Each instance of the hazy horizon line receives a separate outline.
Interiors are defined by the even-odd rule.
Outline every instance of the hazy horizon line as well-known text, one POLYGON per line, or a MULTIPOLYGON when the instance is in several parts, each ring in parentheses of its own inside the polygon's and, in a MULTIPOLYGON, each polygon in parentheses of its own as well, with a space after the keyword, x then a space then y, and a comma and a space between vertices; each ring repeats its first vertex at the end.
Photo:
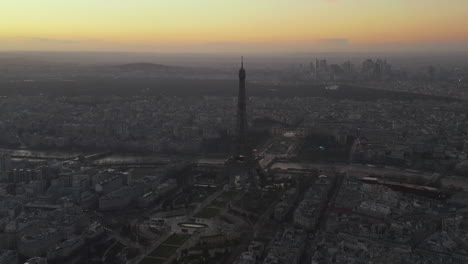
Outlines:
POLYGON ((367 51, 361 50, 339 51, 276 51, 247 51, 243 52, 237 51, 189 51, 185 52, 181 51, 141 51, 119 50, 33 50, 35 49, 27 50, 0 50, 0 53, 66 53, 90 53, 113 54, 149 54, 172 55, 204 55, 208 54, 217 55, 237 55, 241 56, 245 54, 248 55, 291 55, 325 54, 418 54, 425 55, 462 54, 468 55, 468 50, 438 50, 434 51, 416 50, 397 50, 367 51))

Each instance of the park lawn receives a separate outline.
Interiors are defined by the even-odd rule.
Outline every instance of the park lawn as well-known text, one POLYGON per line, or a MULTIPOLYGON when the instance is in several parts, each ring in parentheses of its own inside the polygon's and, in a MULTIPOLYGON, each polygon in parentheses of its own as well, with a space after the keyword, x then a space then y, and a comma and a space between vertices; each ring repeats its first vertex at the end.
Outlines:
POLYGON ((214 208, 206 207, 202 209, 196 216, 197 217, 206 219, 210 219, 215 217, 220 213, 220 209, 216 208, 214 208))
POLYGON ((214 206, 219 207, 223 207, 230 201, 237 196, 238 192, 237 192, 233 190, 225 190, 227 191, 223 191, 215 200, 213 200, 211 204, 214 206))
POLYGON ((222 192, 219 198, 224 199, 222 200, 228 201, 234 198, 237 194, 237 192, 232 190, 229 190, 222 192))
POLYGON ((160 245, 152 252, 151 251, 150 257, 168 258, 179 248, 178 246, 160 245))
POLYGON ((165 259, 161 259, 155 258, 147 257, 143 259, 139 264, 161 264, 165 262, 165 259))
POLYGON ((126 247, 123 243, 118 242, 116 243, 112 246, 112 247, 107 253, 107 255, 112 256, 118 255, 116 254, 120 252, 126 247))
POLYGON ((161 244, 168 245, 180 246, 183 245, 186 240, 191 236, 187 234, 178 234, 174 233, 166 240, 161 244))
POLYGON ((223 200, 215 199, 217 200, 213 200, 211 204, 210 205, 210 206, 221 207, 221 208, 224 207, 227 203, 227 201, 223 200))

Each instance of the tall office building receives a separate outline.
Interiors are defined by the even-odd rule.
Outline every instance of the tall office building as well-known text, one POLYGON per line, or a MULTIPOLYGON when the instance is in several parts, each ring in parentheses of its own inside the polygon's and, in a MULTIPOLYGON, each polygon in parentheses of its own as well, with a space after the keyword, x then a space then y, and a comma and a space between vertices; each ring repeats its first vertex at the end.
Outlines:
POLYGON ((321 61, 320 59, 320 71, 325 72, 329 71, 328 70, 328 64, 326 59, 322 59, 321 61))

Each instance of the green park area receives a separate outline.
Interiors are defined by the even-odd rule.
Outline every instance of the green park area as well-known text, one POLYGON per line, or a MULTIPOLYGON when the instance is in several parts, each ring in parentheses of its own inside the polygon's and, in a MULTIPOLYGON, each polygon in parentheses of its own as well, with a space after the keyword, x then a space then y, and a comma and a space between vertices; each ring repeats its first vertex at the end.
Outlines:
POLYGON ((150 255, 151 257, 162 258, 168 258, 180 247, 178 246, 174 246, 162 244, 163 245, 158 246, 150 255))
POLYGON ((139 264, 159 264, 163 263, 175 253, 179 247, 183 245, 191 236, 187 234, 178 234, 174 233, 162 243, 145 258, 139 264))
POLYGON ((197 217, 207 219, 211 219, 215 217, 220 214, 220 209, 217 208, 205 207, 194 217, 197 217))
POLYGON ((183 245, 185 241, 189 238, 190 238, 190 235, 186 234, 177 234, 175 233, 169 237, 163 244, 166 245, 179 246, 183 245))
POLYGON ((117 254, 123 251, 123 250, 126 246, 123 244, 119 242, 115 242, 111 248, 107 251, 105 261, 106 264, 115 263, 117 254))
POLYGON ((222 198, 224 200, 228 200, 228 201, 234 198, 238 193, 237 191, 231 190, 228 190, 224 191, 224 192, 220 194, 220 198, 222 198))
POLYGON ((140 264, 160 264, 164 263, 166 259, 160 259, 151 257, 147 257, 141 261, 140 264))
POLYGON ((222 207, 224 207, 226 204, 237 196, 238 192, 237 192, 233 190, 226 190, 222 192, 212 203, 213 206, 222 207))

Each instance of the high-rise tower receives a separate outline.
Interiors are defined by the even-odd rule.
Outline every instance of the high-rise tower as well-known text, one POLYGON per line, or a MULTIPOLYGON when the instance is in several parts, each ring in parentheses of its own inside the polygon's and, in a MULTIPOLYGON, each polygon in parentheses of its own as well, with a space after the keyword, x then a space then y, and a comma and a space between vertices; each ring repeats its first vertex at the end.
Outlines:
POLYGON ((245 156, 249 155, 249 149, 247 145, 247 134, 246 99, 246 90, 245 86, 246 76, 246 72, 243 66, 243 56, 241 59, 241 67, 239 71, 239 89, 238 93, 237 116, 236 134, 235 145, 235 149, 233 154, 236 156, 245 156))
POLYGON ((241 188, 248 186, 252 187, 256 186, 256 168, 257 163, 256 158, 252 154, 247 135, 247 119, 246 102, 247 104, 245 83, 246 79, 246 72, 243 66, 243 57, 241 63, 241 67, 239 71, 239 85, 237 109, 237 116, 234 142, 232 156, 225 162, 227 175, 231 186, 241 188))

